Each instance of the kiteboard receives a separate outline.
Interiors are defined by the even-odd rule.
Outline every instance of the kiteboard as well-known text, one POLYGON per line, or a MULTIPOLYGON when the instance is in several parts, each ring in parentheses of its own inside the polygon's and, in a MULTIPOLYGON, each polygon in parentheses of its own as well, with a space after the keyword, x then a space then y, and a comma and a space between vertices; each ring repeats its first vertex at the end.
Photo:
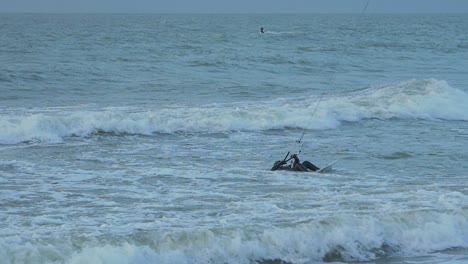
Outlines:
POLYGON ((315 172, 322 173, 326 173, 331 171, 333 166, 338 160, 336 160, 328 164, 319 170, 315 172))

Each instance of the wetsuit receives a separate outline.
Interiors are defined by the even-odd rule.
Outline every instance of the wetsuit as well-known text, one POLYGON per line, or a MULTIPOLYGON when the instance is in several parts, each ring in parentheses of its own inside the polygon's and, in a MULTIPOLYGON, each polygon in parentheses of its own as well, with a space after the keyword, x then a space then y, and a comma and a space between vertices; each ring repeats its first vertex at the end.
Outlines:
POLYGON ((291 170, 291 165, 285 165, 288 163, 285 161, 276 161, 271 169, 271 171, 280 170, 291 170))
POLYGON ((294 154, 290 157, 294 160, 292 165, 284 166, 287 162, 285 160, 283 161, 276 161, 271 169, 272 171, 279 170, 284 170, 301 171, 305 172, 310 170, 312 171, 316 171, 320 170, 319 168, 310 162, 309 161, 305 161, 301 163, 299 159, 296 154, 294 154))

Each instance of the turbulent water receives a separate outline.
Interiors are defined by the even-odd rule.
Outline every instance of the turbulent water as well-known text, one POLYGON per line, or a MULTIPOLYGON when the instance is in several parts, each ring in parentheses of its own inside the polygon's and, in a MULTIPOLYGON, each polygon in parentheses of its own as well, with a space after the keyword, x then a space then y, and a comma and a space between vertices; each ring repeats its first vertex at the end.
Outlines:
POLYGON ((190 15, 94 15, 0 14, 0 263, 319 263, 323 262, 412 263, 468 263, 468 33, 468 17, 463 15, 190 15), (275 161, 283 159, 288 151, 321 167, 338 159, 329 173, 305 173, 269 170, 275 161))

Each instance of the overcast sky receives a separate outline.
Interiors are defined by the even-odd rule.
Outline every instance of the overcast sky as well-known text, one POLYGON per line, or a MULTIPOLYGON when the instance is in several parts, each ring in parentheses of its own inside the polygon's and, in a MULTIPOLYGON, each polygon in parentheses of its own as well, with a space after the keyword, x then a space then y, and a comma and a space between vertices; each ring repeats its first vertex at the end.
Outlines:
MULTIPOLYGON (((0 13, 11 12, 36 12, 59 13, 65 12, 80 13, 85 12, 100 13, 104 12, 119 13, 331 13, 360 13, 368 0, 0 0, 0 13)), ((366 13, 468 13, 468 0, 371 0, 366 13)))

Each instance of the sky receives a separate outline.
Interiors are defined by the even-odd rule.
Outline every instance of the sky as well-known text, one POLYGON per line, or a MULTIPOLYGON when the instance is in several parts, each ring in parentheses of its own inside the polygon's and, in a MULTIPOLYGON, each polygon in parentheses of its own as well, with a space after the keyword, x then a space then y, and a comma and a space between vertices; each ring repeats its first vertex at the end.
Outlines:
POLYGON ((32 12, 49 13, 360 13, 368 1, 370 1, 366 13, 468 13, 468 0, 4 0, 0 0, 0 13, 32 12))

